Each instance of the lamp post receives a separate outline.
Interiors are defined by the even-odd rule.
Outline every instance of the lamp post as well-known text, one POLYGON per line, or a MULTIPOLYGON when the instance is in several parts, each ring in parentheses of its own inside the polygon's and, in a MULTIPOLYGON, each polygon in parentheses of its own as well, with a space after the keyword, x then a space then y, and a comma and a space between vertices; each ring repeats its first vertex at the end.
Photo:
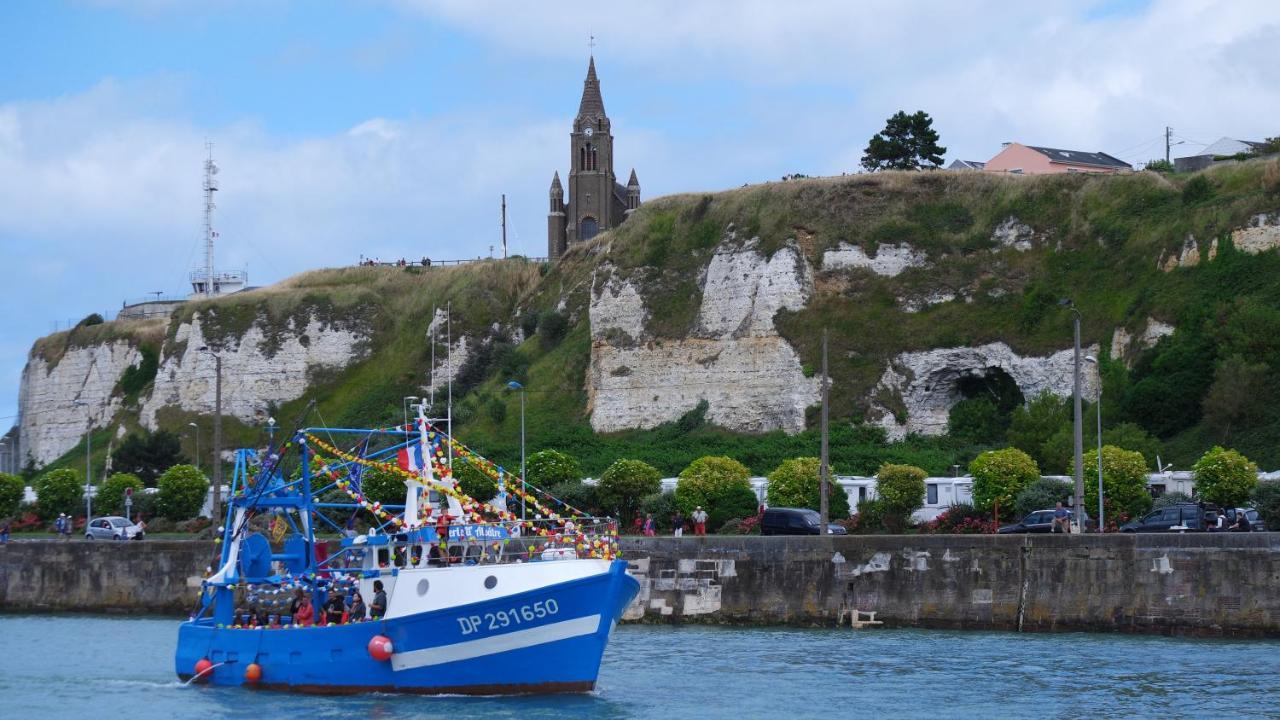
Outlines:
POLYGON ((194 422, 189 422, 188 427, 194 428, 196 433, 196 449, 195 453, 196 465, 197 470, 200 470, 201 466, 200 439, 200 428, 198 424, 194 422))
POLYGON ((515 380, 511 380, 506 384, 509 389, 520 391, 521 407, 521 469, 520 473, 522 489, 521 504, 521 518, 524 522, 526 513, 524 496, 527 492, 526 487, 525 472, 525 389, 523 385, 515 380))
POLYGON ((1091 355, 1084 358, 1087 362, 1093 363, 1098 370, 1098 383, 1096 396, 1097 436, 1097 463, 1098 485, 1098 533, 1105 532, 1103 498, 1103 460, 1102 449, 1103 445, 1101 417, 1101 398, 1102 388, 1100 363, 1096 357, 1091 355))
POLYGON ((221 495, 222 473, 221 451, 222 429, 221 421, 222 417, 221 409, 222 391, 222 362, 220 354, 211 350, 206 346, 202 346, 198 351, 212 356, 215 361, 215 412, 214 416, 213 481, 212 506, 211 510, 212 518, 212 524, 215 528, 221 524, 221 495))
POLYGON ((276 418, 268 416, 266 428, 269 434, 269 447, 274 447, 274 434, 277 429, 276 418))
MULTIPOLYGON (((86 528, 92 517, 92 492, 91 459, 91 421, 86 412, 86 429, 85 433, 86 449, 85 459, 86 473, 85 493, 86 511, 86 528)), ((73 402, 73 406, 78 407, 88 407, 89 403, 82 400, 77 400, 73 402)))
POLYGON ((420 398, 413 396, 406 396, 402 398, 402 410, 404 425, 406 431, 409 425, 408 418, 408 409, 411 404, 418 402, 420 398))
POLYGON ((1073 318, 1073 424, 1074 446, 1074 505, 1075 522, 1078 531, 1083 531, 1083 440, 1082 435, 1081 360, 1080 335, 1081 315, 1071 299, 1062 299, 1059 304, 1071 310, 1073 318))

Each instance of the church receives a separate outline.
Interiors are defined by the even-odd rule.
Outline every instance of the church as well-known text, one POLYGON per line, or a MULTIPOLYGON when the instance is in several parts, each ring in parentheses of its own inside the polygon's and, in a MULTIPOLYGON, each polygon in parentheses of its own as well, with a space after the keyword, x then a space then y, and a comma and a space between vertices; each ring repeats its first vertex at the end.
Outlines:
POLYGON ((640 204, 640 187, 634 168, 625 187, 616 181, 613 165, 613 137, 604 106, 593 58, 591 56, 578 112, 570 135, 570 170, 568 174, 568 200, 557 170, 553 178, 550 190, 550 210, 548 218, 548 256, 552 261, 558 258, 573 244, 591 239, 598 233, 619 226, 640 204))

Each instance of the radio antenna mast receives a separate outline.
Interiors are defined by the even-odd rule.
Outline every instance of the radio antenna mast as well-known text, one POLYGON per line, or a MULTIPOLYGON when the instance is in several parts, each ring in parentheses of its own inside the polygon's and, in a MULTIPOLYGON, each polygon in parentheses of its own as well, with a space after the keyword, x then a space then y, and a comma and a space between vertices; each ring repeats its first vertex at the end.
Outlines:
POLYGON ((216 176, 218 169, 212 158, 212 152, 213 142, 206 140, 207 157, 204 166, 205 171, 203 187, 205 199, 204 218, 205 242, 205 274, 203 291, 206 297, 211 297, 215 294, 214 287, 214 242, 217 235, 213 228, 213 211, 216 206, 213 199, 213 193, 218 190, 216 176))

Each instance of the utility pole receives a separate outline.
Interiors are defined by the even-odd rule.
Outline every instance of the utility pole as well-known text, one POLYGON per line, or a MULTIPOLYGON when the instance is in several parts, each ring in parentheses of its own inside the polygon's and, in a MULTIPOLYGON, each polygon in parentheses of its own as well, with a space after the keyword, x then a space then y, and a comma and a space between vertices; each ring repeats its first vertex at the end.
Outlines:
POLYGON ((1073 320, 1074 379, 1073 386, 1073 425, 1074 443, 1075 522, 1082 532, 1083 530, 1084 509, 1083 504, 1083 470, 1082 407, 1081 388, 1082 376, 1080 338, 1080 313, 1072 306, 1073 320))
POLYGON ((508 252, 506 226, 506 213, 505 192, 502 196, 501 215, 502 239, 502 256, 504 260, 508 257, 508 252))
POLYGON ((1165 140, 1166 152, 1165 159, 1166 163, 1170 163, 1171 149, 1171 127, 1166 126, 1165 131, 1165 140))
POLYGON ((822 405, 821 416, 820 494, 820 534, 825 537, 828 533, 829 513, 829 498, 828 427, 829 414, 828 409, 829 383, 827 357, 828 333, 825 327, 823 333, 822 359, 821 398, 822 405))
POLYGON ((212 511, 213 519, 212 526, 216 529, 221 525, 221 507, 222 463, 221 459, 222 439, 222 364, 220 354, 215 354, 215 403, 214 436, 213 479, 212 511))

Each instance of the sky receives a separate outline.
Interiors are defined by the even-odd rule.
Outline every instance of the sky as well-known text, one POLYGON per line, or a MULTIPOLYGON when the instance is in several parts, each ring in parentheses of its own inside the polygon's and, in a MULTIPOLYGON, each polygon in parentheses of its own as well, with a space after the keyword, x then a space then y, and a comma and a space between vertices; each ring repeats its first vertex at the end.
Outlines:
POLYGON ((1187 155, 1222 136, 1251 139, 1280 135, 1280 4, 1272 1, 1142 0, 913 2, 905 0, 660 0, 620 3, 471 0, 5 0, 0 12, 0 430, 15 420, 20 373, 33 340, 95 311, 110 316, 125 302, 155 292, 186 293, 188 272, 202 259, 202 162, 208 140, 221 170, 216 216, 218 268, 247 271, 252 285, 267 284, 309 269, 354 264, 362 256, 448 259, 486 255, 500 242, 500 196, 507 194, 510 252, 545 256, 547 191, 553 171, 568 172, 568 135, 592 51, 615 138, 615 172, 622 182, 635 167, 646 199, 675 192, 720 190, 794 174, 825 175, 855 172, 868 139, 898 110, 929 112, 951 159, 987 160, 1007 141, 1113 154, 1136 164, 1164 155, 1164 127, 1173 127, 1173 156, 1187 155))

